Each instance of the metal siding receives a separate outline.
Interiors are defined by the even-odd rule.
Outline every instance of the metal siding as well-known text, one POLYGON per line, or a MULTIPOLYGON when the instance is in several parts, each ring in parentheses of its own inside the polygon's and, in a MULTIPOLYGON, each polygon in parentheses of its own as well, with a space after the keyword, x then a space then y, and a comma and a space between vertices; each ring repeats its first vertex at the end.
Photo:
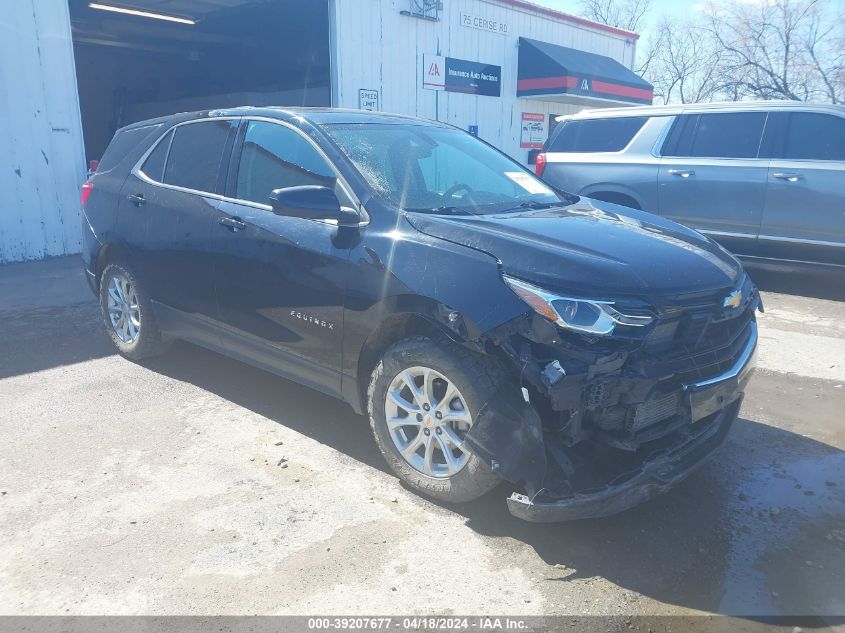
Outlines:
POLYGON ((0 263, 78 252, 81 246, 81 227, 79 215, 79 187, 84 180, 85 168, 70 24, 66 0, 14 0, 0 14, 0 105, 3 115, 0 119, 0 222, 0 263))
POLYGON ((334 0, 337 18, 338 88, 335 104, 341 107, 358 108, 358 88, 379 89, 382 111, 410 114, 448 122, 463 128, 477 123, 481 137, 523 162, 527 160, 528 150, 520 148, 521 113, 568 114, 583 110, 583 106, 516 98, 517 40, 521 36, 575 48, 611 57, 628 67, 632 66, 635 43, 624 36, 608 33, 488 0, 451 0, 445 2, 440 21, 434 22, 401 15, 399 11, 408 8, 409 0, 334 0), (502 69, 502 96, 498 98, 428 90, 421 86, 422 57, 425 53, 441 55, 499 65, 502 69), (465 27, 459 23, 462 11, 508 23, 510 30, 506 36, 465 27))

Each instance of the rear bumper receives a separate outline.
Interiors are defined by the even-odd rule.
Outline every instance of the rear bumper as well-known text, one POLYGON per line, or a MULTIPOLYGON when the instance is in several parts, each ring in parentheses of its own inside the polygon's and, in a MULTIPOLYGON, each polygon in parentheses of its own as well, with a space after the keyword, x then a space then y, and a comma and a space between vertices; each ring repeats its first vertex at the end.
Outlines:
POLYGON ((551 522, 608 516, 626 510, 667 491, 684 479, 724 442, 731 427, 738 414, 745 387, 754 369, 757 343, 757 325, 752 322, 751 336, 733 367, 719 376, 699 382, 684 385, 692 421, 701 423, 692 425, 679 442, 644 461, 637 471, 629 473, 600 489, 582 492, 563 499, 544 500, 530 499, 527 495, 515 493, 508 499, 508 509, 515 517, 534 522, 551 522))

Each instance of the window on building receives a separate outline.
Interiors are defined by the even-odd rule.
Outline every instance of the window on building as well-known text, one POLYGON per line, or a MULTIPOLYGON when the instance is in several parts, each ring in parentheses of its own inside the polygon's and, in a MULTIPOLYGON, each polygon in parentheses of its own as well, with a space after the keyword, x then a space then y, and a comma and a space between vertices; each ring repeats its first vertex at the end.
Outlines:
POLYGON ((845 118, 819 113, 795 113, 790 114, 787 126, 783 158, 799 160, 826 160, 845 161, 845 118))
POLYGON ((160 141, 149 155, 140 170, 149 178, 160 183, 163 178, 165 163, 170 145, 173 135, 172 130, 160 141))
POLYGON ((649 117, 622 117, 604 119, 568 121, 561 125, 549 142, 547 152, 613 152, 620 151, 626 147, 646 122, 649 117))
POLYGON ((170 151, 164 173, 164 183, 203 192, 216 192, 219 171, 231 125, 230 121, 222 120, 220 121, 206 121, 184 125, 177 127, 170 147, 170 151))
POLYGON ((330 166, 310 142, 297 132, 285 126, 261 121, 253 121, 248 124, 241 153, 235 195, 239 199, 268 204, 271 192, 276 189, 304 185, 315 185, 330 186, 334 181, 335 176, 330 166))
POLYGON ((757 158, 766 117, 766 112, 739 112, 737 113, 722 113, 687 115, 681 117, 676 122, 662 152, 664 156, 726 158, 757 158))

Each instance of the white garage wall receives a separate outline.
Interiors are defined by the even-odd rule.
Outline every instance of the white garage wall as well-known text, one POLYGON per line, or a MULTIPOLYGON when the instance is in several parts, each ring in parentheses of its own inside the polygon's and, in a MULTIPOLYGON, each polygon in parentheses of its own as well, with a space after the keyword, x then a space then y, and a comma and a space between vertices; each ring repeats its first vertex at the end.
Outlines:
POLYGON ((80 114, 77 95, 71 31, 66 0, 13 0, 4 2, 0 17, 0 263, 78 252, 81 247, 79 188, 85 177, 85 168, 80 114))
POLYGON ((635 40, 622 35, 548 16, 493 0, 444 0, 439 22, 434 22, 401 15, 400 11, 409 9, 409 0, 333 0, 332 5, 336 41, 335 94, 332 101, 336 106, 358 108, 358 88, 379 90, 381 111, 409 114, 451 123, 465 129, 477 123, 481 137, 523 162, 527 161, 528 150, 519 148, 522 112, 550 114, 569 114, 585 108, 580 106, 516 98, 518 42, 520 36, 578 49, 610 57, 631 68, 635 53, 635 40), (423 56, 428 53, 502 66, 502 94, 499 98, 429 90, 422 87, 423 56), (490 33, 460 25, 460 19, 463 12, 509 24, 509 35, 490 33))

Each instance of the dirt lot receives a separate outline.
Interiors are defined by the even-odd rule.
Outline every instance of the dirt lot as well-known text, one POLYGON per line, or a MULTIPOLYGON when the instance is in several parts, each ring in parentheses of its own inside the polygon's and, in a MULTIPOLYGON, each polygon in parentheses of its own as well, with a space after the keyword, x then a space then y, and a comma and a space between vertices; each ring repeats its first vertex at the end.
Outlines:
POLYGON ((341 403, 221 356, 181 343, 167 356, 139 366, 114 355, 101 328, 96 307, 75 257, 0 268, 0 614, 308 614, 312 613, 682 614, 691 613, 845 615, 845 289, 840 278, 770 273, 755 275, 765 292, 758 371, 727 447, 672 493, 614 518, 557 525, 530 525, 509 517, 501 489, 462 508, 442 507, 415 496, 387 472, 365 421, 341 403))

